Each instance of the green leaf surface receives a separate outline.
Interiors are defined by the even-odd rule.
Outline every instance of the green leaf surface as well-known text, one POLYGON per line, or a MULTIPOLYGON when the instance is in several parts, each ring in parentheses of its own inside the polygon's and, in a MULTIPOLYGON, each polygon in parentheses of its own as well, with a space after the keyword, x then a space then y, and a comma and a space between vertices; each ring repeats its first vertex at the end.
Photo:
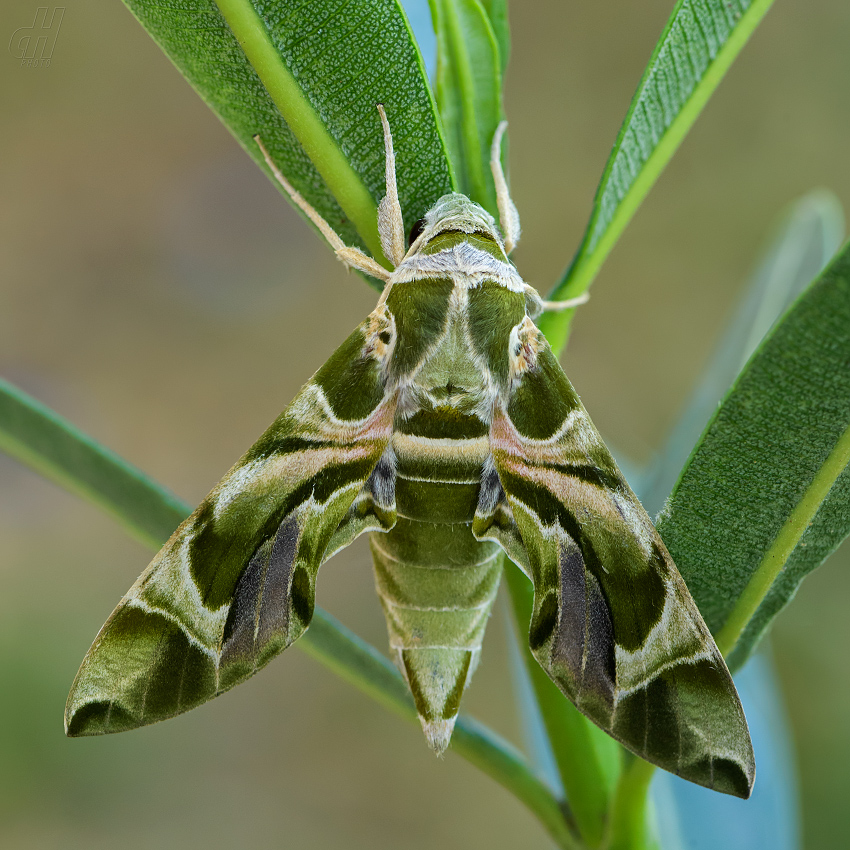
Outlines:
POLYGON ((502 80, 500 50, 488 14, 479 0, 429 0, 437 39, 436 96, 448 146, 458 179, 459 190, 497 216, 495 188, 489 166, 491 142, 502 116, 502 80))
POLYGON ((720 340, 694 392, 642 486, 641 499, 650 515, 657 513, 670 493, 688 457, 720 401, 761 340, 778 318, 833 257, 844 239, 844 217, 840 202, 832 193, 820 190, 802 197, 788 210, 777 227, 756 267, 742 299, 720 340))
POLYGON ((850 531, 850 245, 845 245, 825 272, 805 292, 761 344, 723 402, 694 451, 657 525, 704 617, 732 669, 741 666, 773 618, 792 597, 802 579, 829 556, 850 531))
POLYGON ((309 3, 273 0, 154 0, 125 0, 129 8, 258 164, 268 172, 252 136, 259 133, 283 173, 349 245, 359 245, 385 264, 377 232, 377 205, 384 193, 384 162, 383 139, 375 103, 384 103, 394 133, 399 195, 408 227, 443 194, 455 186, 421 57, 397 0, 313 0, 309 3))
MULTIPOLYGON (((586 291, 625 227, 700 113, 735 58, 772 4, 773 0, 679 0, 657 44, 632 101, 602 176, 585 236, 571 265, 550 296, 553 301, 574 297, 586 291)), ((555 351, 560 350, 566 340, 573 311, 546 314, 542 327, 555 351)))
MULTIPOLYGON (((103 447, 54 412, 9 383, 0 380, 0 449, 76 494, 84 496, 119 519, 134 535, 156 551, 191 512, 191 508, 125 461, 103 447)), ((309 629, 296 644, 337 674, 387 707, 415 722, 419 722, 410 693, 399 672, 381 653, 349 631, 325 611, 317 606, 309 629)), ((558 846, 569 850, 577 847, 564 818, 563 804, 511 744, 471 718, 460 717, 455 728, 451 748, 509 790, 536 815, 558 846)))

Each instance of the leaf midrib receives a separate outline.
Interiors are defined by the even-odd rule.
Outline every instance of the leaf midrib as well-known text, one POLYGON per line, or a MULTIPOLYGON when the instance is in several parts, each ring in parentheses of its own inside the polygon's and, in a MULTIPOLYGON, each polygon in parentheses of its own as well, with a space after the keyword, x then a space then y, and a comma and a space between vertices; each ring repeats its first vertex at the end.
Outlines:
POLYGON ((377 204, 360 176, 353 168, 335 139, 330 133, 278 51, 264 22, 248 0, 214 0, 221 13, 279 111, 313 163, 328 189, 355 227, 375 259, 387 268, 392 268, 383 252, 377 228, 377 204))

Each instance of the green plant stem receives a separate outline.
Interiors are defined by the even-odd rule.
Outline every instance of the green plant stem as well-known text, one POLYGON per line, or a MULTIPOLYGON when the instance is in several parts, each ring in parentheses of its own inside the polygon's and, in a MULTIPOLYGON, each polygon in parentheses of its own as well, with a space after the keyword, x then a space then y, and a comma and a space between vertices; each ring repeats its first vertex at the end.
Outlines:
POLYGON ((606 850, 650 850, 647 815, 647 796, 655 766, 627 752, 624 756, 624 763, 615 792, 610 814, 610 830, 606 850))
POLYGON ((264 23, 248 0, 214 0, 275 104, 344 212, 353 223, 375 259, 387 268, 393 268, 384 255, 377 228, 377 203, 307 98, 276 48, 264 23))
MULTIPOLYGON (((72 424, 10 384, 0 381, 0 449, 77 495, 81 495, 118 518, 139 539, 156 551, 168 538, 176 526, 191 513, 190 508, 144 474, 75 428, 72 424)), ((559 848, 573 850, 580 848, 568 829, 563 800, 559 800, 515 748, 478 722, 464 716, 458 720, 451 748, 515 795, 539 819, 559 848)), ((310 628, 296 644, 338 675, 385 706, 417 723, 417 714, 404 680, 388 659, 317 606, 310 628)))

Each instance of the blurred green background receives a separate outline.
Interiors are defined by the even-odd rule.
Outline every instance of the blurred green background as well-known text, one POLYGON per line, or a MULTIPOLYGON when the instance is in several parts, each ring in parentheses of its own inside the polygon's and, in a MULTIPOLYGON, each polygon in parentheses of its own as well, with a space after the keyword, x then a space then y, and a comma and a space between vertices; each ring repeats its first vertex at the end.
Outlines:
MULTIPOLYGON (((0 372, 190 501, 198 501, 374 304, 375 294, 341 267, 291 211, 118 0, 81 0, 67 9, 49 68, 24 68, 7 50, 2 54, 0 161, 0 372)), ((0 846, 11 848, 285 847, 318 848, 547 848, 544 831, 513 798, 456 756, 436 761, 416 728, 386 713, 294 649, 237 690, 185 716, 138 732, 101 739, 65 740, 62 707, 74 673, 100 624, 151 557, 109 518, 0 455, 0 846)), ((576 322, 564 364, 603 435, 625 455, 646 462, 663 441, 733 307, 765 237, 785 205, 813 187, 829 187, 850 207, 847 141, 850 136, 850 6, 843 0, 778 0, 611 256, 576 322)), ((529 283, 548 290, 579 243, 602 166, 673 0, 578 2, 529 0, 512 5, 513 53, 507 83, 512 182, 525 233, 514 258, 529 283)), ((798 752, 806 849, 848 847, 849 752, 850 550, 846 547, 808 581, 774 629, 773 644, 798 752)), ((363 540, 322 568, 319 603, 382 649, 387 639, 363 540)), ((506 619, 500 606, 489 627, 484 659, 464 708, 518 741, 506 659, 506 619)), ((38 1, 8 0, 0 8, 0 37, 33 23, 38 1)))

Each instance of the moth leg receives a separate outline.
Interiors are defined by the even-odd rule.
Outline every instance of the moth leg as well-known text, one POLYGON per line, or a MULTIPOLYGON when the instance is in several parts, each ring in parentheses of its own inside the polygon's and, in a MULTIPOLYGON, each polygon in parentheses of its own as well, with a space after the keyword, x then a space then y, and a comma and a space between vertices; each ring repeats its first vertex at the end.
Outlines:
POLYGON ((526 309, 528 315, 532 320, 536 321, 540 315, 546 312, 557 312, 576 307, 589 301, 589 293, 584 293, 577 297, 560 301, 544 301, 536 290, 530 284, 525 284, 526 309))
POLYGON ((394 527, 397 521, 397 512, 395 492, 396 484, 396 460, 392 447, 388 446, 360 492, 355 498, 347 513, 332 536, 324 555, 324 560, 328 559, 339 550, 346 547, 362 533, 371 531, 388 532, 394 527))
POLYGON ((586 303, 589 299, 589 293, 586 292, 578 296, 561 301, 540 301, 544 311, 557 312, 576 307, 586 303))
POLYGON ((254 140, 260 149, 267 164, 276 179, 285 190, 295 204, 300 208, 322 233, 333 249, 338 257, 345 265, 356 269, 385 282, 389 280, 390 273, 374 260, 355 247, 346 246, 338 235, 325 220, 288 181, 273 161, 259 135, 254 135, 254 140))
POLYGON ((377 108, 379 112, 383 129, 385 148, 385 170, 386 192, 378 207, 378 229, 382 247, 385 254, 396 267, 400 264, 406 253, 406 249, 403 218, 397 191, 395 161, 392 137, 386 114, 382 104, 378 104, 377 108))
POLYGON ((501 227, 504 237, 505 253, 510 254, 518 242, 521 232, 519 215, 516 207, 511 199, 501 162, 501 141, 507 126, 507 121, 502 121, 495 132, 491 148, 491 156, 490 165, 496 189, 498 207, 501 227))
POLYGON ((493 456, 490 455, 485 462, 482 472, 479 499, 472 526, 473 536, 478 540, 492 540, 499 544, 509 558, 530 578, 531 572, 528 554, 496 470, 493 456))

